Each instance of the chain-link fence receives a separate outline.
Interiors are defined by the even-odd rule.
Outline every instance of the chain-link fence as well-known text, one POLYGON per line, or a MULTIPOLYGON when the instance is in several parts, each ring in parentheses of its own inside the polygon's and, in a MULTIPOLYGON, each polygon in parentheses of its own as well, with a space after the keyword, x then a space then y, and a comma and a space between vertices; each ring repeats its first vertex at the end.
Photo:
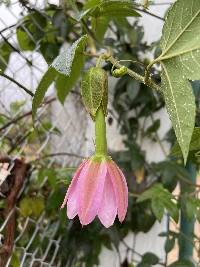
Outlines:
MULTIPOLYGON (((76 33, 76 28, 81 26, 75 25, 71 33, 68 29, 73 26, 73 21, 68 21, 59 7, 59 1, 19 0, 0 0, 0 140, 0 267, 41 267, 45 266, 54 267, 66 267, 70 266, 79 267, 85 266, 77 263, 77 258, 95 254, 94 258, 99 256, 102 246, 92 239, 93 233, 99 236, 103 245, 109 248, 114 259, 113 266, 117 266, 122 263, 124 258, 131 258, 130 262, 139 262, 142 254, 149 250, 158 254, 163 267, 166 256, 164 249, 165 238, 159 237, 159 233, 167 230, 166 216, 161 224, 154 224, 155 218, 148 207, 144 207, 136 209, 131 199, 133 211, 133 218, 127 232, 125 225, 121 240, 117 240, 117 228, 109 233, 95 225, 88 234, 87 230, 82 231, 83 241, 78 234, 81 229, 75 218, 73 223, 66 219, 66 211, 59 211, 63 199, 65 187, 69 182, 72 172, 84 157, 89 155, 93 147, 90 122, 83 107, 78 88, 73 88, 63 106, 57 99, 54 92, 54 85, 50 87, 43 103, 37 113, 37 117, 33 126, 31 109, 32 97, 34 92, 49 64, 67 43, 71 43, 79 37, 76 33), (147 223, 148 225, 138 229, 132 222, 140 213, 146 217, 142 218, 138 224, 147 223), (73 235, 78 239, 80 245, 74 253, 77 243, 69 240, 73 235), (130 230, 137 233, 145 230, 145 234, 128 234, 130 230), (112 240, 112 245, 117 244, 115 248, 111 246, 108 240, 112 240), (81 242, 87 243, 81 247, 81 242), (66 36, 70 38, 66 43, 66 36), (93 252, 93 243, 96 247, 93 252)), ((153 141, 149 142, 149 138, 145 137, 141 144, 142 149, 147 150, 147 159, 153 157, 155 161, 164 160, 167 154, 163 152, 163 144, 166 145, 166 140, 158 142, 153 141), (157 150, 152 149, 157 145, 157 150)), ((112 148, 122 150, 124 149, 124 145, 116 130, 117 119, 113 120, 116 114, 112 109, 112 118, 108 117, 108 136, 112 137, 109 143, 112 148)), ((155 118, 161 121, 161 135, 165 136, 166 124, 168 119, 162 109, 160 113, 156 111, 155 118)), ((171 262, 177 258, 177 247, 172 252, 171 262)), ((110 262, 111 254, 104 256, 106 264, 110 262)), ((130 173, 131 180, 136 173, 130 173)), ((146 105, 144 97, 142 108, 146 105)), ((93 262, 86 266, 95 266, 93 262)), ((199 225, 195 226, 198 234, 199 225)), ((146 123, 147 116, 142 119, 146 123)), ((177 225, 173 229, 179 231, 177 225)))
MULTIPOLYGON (((4 73, 0 79, 0 102, 1 162, 1 179, 0 190, 1 194, 0 207, 0 235, 1 239, 0 248, 0 266, 60 266, 59 248, 61 239, 59 231, 59 215, 55 210, 54 217, 50 215, 53 209, 58 207, 49 207, 49 210, 44 209, 45 201, 50 201, 50 205, 59 199, 58 194, 53 188, 59 186, 59 180, 56 185, 52 186, 51 176, 55 176, 56 170, 60 171, 58 177, 62 177, 62 168, 75 167, 86 153, 85 141, 87 120, 79 96, 76 92, 71 93, 69 101, 63 106, 55 99, 52 88, 38 113, 34 132, 31 116, 31 96, 25 92, 26 88, 33 92, 47 67, 45 60, 37 50, 38 43, 22 19, 27 14, 26 1, 12 1, 0 4, 0 65, 4 73), (16 39, 16 31, 19 27, 26 33, 35 47, 31 52, 21 50, 16 39)), ((49 4, 42 1, 36 1, 31 4, 33 9, 49 4)), ((35 20, 32 24, 40 30, 41 25, 35 20)))

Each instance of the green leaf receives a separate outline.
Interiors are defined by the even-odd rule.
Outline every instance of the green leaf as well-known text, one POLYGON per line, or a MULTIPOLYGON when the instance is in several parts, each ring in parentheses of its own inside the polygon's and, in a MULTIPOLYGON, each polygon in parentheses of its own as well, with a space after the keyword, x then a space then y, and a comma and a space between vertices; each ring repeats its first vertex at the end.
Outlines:
MULTIPOLYGON (((193 132, 189 148, 189 151, 195 151, 200 150, 200 127, 196 127, 193 132)), ((172 149, 171 154, 172 155, 176 157, 181 157, 182 155, 181 149, 178 143, 179 142, 176 142, 172 149)))
POLYGON ((192 134, 194 128, 195 116, 195 102, 194 98, 189 81, 183 79, 179 72, 175 72, 173 68, 172 62, 165 62, 162 66, 163 71, 161 75, 162 83, 162 90, 165 100, 167 110, 170 118, 172 122, 173 127, 184 158, 184 163, 186 163, 192 134))
POLYGON ((19 206, 21 214, 25 217, 32 216, 38 218, 44 209, 44 199, 40 197, 33 197, 35 198, 29 197, 25 197, 20 201, 20 205, 19 206))
POLYGON ((159 258, 157 257, 158 256, 150 252, 148 252, 146 253, 142 256, 142 262, 147 263, 150 265, 155 265, 159 263, 159 258))
POLYGON ((175 222, 178 222, 179 216, 179 211, 176 204, 174 203, 172 199, 173 197, 171 193, 166 189, 162 186, 164 185, 158 183, 158 184, 153 185, 153 186, 144 192, 138 197, 137 202, 141 202, 147 200, 151 200, 152 202, 151 201, 152 210, 159 221, 161 220, 164 213, 164 209, 165 209, 169 212, 170 216, 174 219, 175 222))
POLYGON ((61 103, 64 103, 65 98, 66 98, 69 93, 71 89, 71 86, 69 85, 74 85, 72 84, 76 82, 74 81, 73 80, 74 76, 72 75, 68 77, 64 75, 60 74, 57 77, 55 84, 57 92, 57 96, 61 103))
POLYGON ((120 18, 132 16, 137 17, 141 16, 140 15, 135 9, 135 4, 130 0, 112 0, 106 1, 96 0, 92 0, 87 2, 84 7, 83 11, 79 12, 79 13, 75 18, 78 22, 82 19, 87 16, 91 16, 96 18, 99 17, 106 17, 110 19, 113 19, 117 17, 120 18))
POLYGON ((84 36, 80 38, 69 48, 55 59, 52 64, 48 70, 44 75, 37 88, 33 100, 32 107, 32 111, 33 119, 35 118, 36 112, 42 101, 44 97, 47 90, 53 81, 56 80, 56 85, 59 99, 63 104, 66 97, 70 90, 74 85, 78 78, 80 74, 84 64, 84 57, 83 53, 87 37, 85 34, 84 36))
POLYGON ((70 76, 76 66, 76 64, 80 61, 77 59, 82 58, 82 66, 83 64, 84 55, 83 54, 85 46, 87 39, 87 35, 84 35, 75 42, 74 41, 73 45, 63 52, 55 59, 51 65, 54 68, 60 73, 66 75, 66 76, 70 76))
POLYGON ((50 67, 44 75, 37 88, 35 94, 33 98, 32 107, 32 116, 34 121, 34 119, 38 108, 42 102, 46 92, 48 89, 50 85, 51 85, 55 78, 58 74, 56 70, 51 67, 50 67))
POLYGON ((59 48, 58 44, 54 43, 49 42, 51 41, 42 40, 42 42, 40 42, 40 51, 42 55, 48 64, 51 64, 54 59, 58 56, 59 52, 59 48))
POLYGON ((41 43, 41 39, 43 39, 43 37, 46 37, 45 32, 46 32, 45 28, 47 24, 47 18, 41 13, 37 11, 32 11, 26 16, 24 16, 22 22, 21 22, 19 27, 17 27, 16 32, 18 42, 21 49, 21 50, 28 51, 32 51, 36 48, 37 44, 41 43), (20 25, 22 24, 23 26, 20 25))
POLYGON ((14 251, 12 254, 11 263, 10 262, 11 266, 12 267, 20 267, 20 258, 17 252, 14 251))
POLYGON ((40 197, 35 197, 37 198, 32 198, 31 206, 32 208, 32 213, 34 217, 38 218, 44 209, 45 205, 44 204, 44 199, 40 197))
POLYGON ((154 214, 159 222, 161 221, 164 214, 165 207, 164 206, 162 202, 159 202, 159 200, 155 198, 153 198, 151 204, 152 210, 154 214))
POLYGON ((200 210, 199 208, 196 212, 196 218, 199 224, 200 222, 200 210))
POLYGON ((29 30, 25 31, 23 28, 19 27, 20 28, 17 28, 16 32, 17 40, 21 49, 25 51, 32 51, 34 50, 36 45, 33 40, 33 38, 31 38, 31 34, 27 31, 29 30))
POLYGON ((82 81, 81 90, 82 98, 85 106, 89 114, 94 118, 99 107, 102 102, 103 105, 104 113, 106 116, 107 110, 107 103, 108 99, 107 98, 108 86, 108 82, 107 73, 102 69, 98 67, 91 67, 85 74, 82 81))
POLYGON ((167 210, 169 214, 174 220, 177 224, 179 220, 179 211, 177 205, 171 200, 171 196, 170 195, 167 199, 167 195, 165 199, 165 196, 162 200, 163 204, 167 210))
POLYGON ((186 211, 186 215, 189 220, 193 219, 195 215, 198 216, 198 212, 200 209, 200 199, 190 197, 186 197, 184 202, 186 211))
POLYGON ((173 237, 171 238, 167 238, 166 242, 165 243, 165 252, 168 253, 174 248, 175 244, 175 238, 173 237))
POLYGON ((159 120, 155 120, 152 125, 147 128, 144 134, 146 136, 150 137, 152 133, 158 132, 156 131, 159 129, 160 125, 160 120, 158 119, 159 120))
POLYGON ((191 85, 188 80, 196 80, 200 79, 200 15, 200 1, 196 0, 186 1, 188 0, 177 0, 170 9, 166 17, 166 20, 163 29, 163 33, 160 44, 163 53, 154 61, 161 62, 162 70, 162 89, 166 103, 167 109, 171 120, 184 158, 184 162, 186 162, 188 154, 190 141, 194 127, 195 115, 195 101, 191 85))
POLYGON ((70 183, 71 179, 72 172, 74 171, 74 168, 57 168, 53 167, 55 168, 41 168, 38 173, 37 180, 39 186, 41 186, 46 178, 48 178, 48 182, 50 186, 54 189, 55 189, 57 185, 61 183, 67 185, 70 183))
POLYGON ((63 196, 62 192, 58 189, 59 190, 55 190, 49 197, 47 203, 46 209, 49 211, 51 211, 51 210, 55 212, 58 208, 59 209, 61 204, 63 200, 63 196))
POLYGON ((161 193, 164 189, 165 190, 161 184, 156 184, 144 192, 138 197, 137 202, 141 202, 145 201, 149 199, 152 199, 157 196, 160 195, 160 191, 161 193))
POLYGON ((7 67, 10 55, 12 51, 12 49, 7 43, 3 42, 1 42, 0 45, 0 71, 4 72, 7 67))
POLYGON ((102 16, 103 17, 95 17, 91 18, 92 30, 92 31, 94 34, 96 38, 99 42, 102 42, 103 39, 109 24, 110 20, 110 18, 102 16))
POLYGON ((125 17, 132 16, 137 17, 141 15, 135 10, 135 3, 134 5, 133 1, 125 0, 111 0, 109 1, 102 1, 94 10, 91 14, 92 15, 96 17, 98 16, 117 17, 125 17))
POLYGON ((77 40, 73 45, 56 58, 53 62, 51 66, 57 70, 61 75, 57 76, 56 85, 57 92, 58 98, 62 104, 63 103, 64 103, 66 97, 71 89, 75 84, 81 73, 81 71, 84 65, 84 61, 85 57, 83 53, 85 48, 85 45, 87 40, 87 36, 85 35, 77 40))
POLYGON ((136 266, 139 267, 151 267, 151 265, 149 263, 145 262, 141 262, 136 266))
POLYGON ((169 265, 168 267, 195 267, 195 266, 191 261, 187 260, 179 260, 169 265))
POLYGON ((31 215, 32 213, 30 206, 30 198, 26 197, 28 198, 23 198, 20 202, 19 206, 21 214, 25 217, 27 217, 31 215))
POLYGON ((101 0, 87 0, 84 6, 84 10, 85 10, 96 7, 97 6, 101 3, 101 0))

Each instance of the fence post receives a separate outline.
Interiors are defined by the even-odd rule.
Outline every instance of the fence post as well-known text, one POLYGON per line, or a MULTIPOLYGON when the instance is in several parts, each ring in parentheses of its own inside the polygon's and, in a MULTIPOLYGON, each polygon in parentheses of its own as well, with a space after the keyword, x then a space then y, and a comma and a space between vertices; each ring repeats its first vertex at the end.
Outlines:
MULTIPOLYGON (((193 235, 194 231, 195 217, 194 217, 190 220, 188 220, 185 216, 184 211, 181 211, 180 231, 182 233, 179 242, 179 259, 192 259, 193 255, 193 235)), ((197 175, 196 171, 196 167, 193 163, 189 162, 188 162, 186 166, 186 170, 187 170, 190 176, 190 182, 194 183, 195 185, 196 181, 196 175, 197 175)), ((188 184, 181 183, 181 194, 193 192, 191 191, 195 190, 194 188, 187 185, 188 184)))

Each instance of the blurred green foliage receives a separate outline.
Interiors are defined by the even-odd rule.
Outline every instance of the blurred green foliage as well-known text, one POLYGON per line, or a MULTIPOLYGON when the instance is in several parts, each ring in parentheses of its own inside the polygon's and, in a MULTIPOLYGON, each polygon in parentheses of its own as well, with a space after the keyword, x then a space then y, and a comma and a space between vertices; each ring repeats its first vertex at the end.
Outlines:
MULTIPOLYGON (((97 220, 88 226, 82 228, 77 218, 73 219, 73 223, 66 218, 66 212, 59 210, 73 171, 62 167, 57 164, 48 169, 48 157, 38 161, 31 158, 31 163, 34 167, 28 191, 21 198, 19 202, 20 214, 18 218, 18 228, 26 217, 30 217, 36 220, 45 211, 49 215, 46 219, 50 222, 49 233, 55 227, 55 223, 59 221, 59 230, 54 239, 62 235, 62 241, 58 251, 62 261, 62 266, 81 266, 91 267, 99 263, 99 255, 103 246, 111 250, 114 248, 118 252, 120 242, 131 230, 135 233, 142 232, 148 233, 156 220, 161 220, 166 211, 177 222, 179 218, 179 209, 184 209, 187 217, 191 218, 194 214, 200 222, 200 202, 187 194, 178 199, 174 199, 172 192, 179 181, 187 184, 188 174, 183 165, 182 159, 178 154, 166 155, 166 159, 158 163, 149 163, 146 158, 146 152, 141 149, 144 140, 148 140, 153 144, 160 144, 162 150, 162 144, 167 141, 171 146, 174 142, 174 131, 160 139, 158 133, 161 123, 160 119, 155 119, 155 115, 165 106, 161 95, 126 75, 118 79, 112 93, 112 111, 108 117, 108 128, 113 122, 113 118, 116 117, 125 147, 123 151, 111 152, 113 157, 124 171, 129 187, 130 192, 128 213, 125 222, 121 225, 118 221, 109 229, 104 229, 97 220), (145 127, 148 120, 149 126, 145 127)), ((144 67, 149 61, 146 55, 153 52, 158 48, 156 43, 150 46, 143 40, 144 32, 137 20, 138 13, 134 10, 131 14, 136 17, 134 21, 127 19, 131 12, 129 4, 116 14, 117 5, 121 5, 120 1, 101 10, 98 9, 99 0, 90 0, 86 1, 67 1, 63 8, 51 4, 40 11, 33 7, 29 8, 29 4, 25 3, 26 14, 16 28, 17 41, 21 51, 39 52, 49 65, 59 53, 64 44, 71 44, 84 34, 88 34, 90 38, 89 45, 93 48, 95 43, 95 47, 111 47, 114 56, 120 59, 130 59, 141 63, 128 62, 127 66, 142 74, 144 73, 144 67), (113 34, 104 35, 108 31, 113 34)), ((23 120, 18 121, 16 126, 7 136, 0 145, 3 151, 8 151, 11 155, 20 150, 20 141, 25 133, 29 145, 38 146, 38 137, 41 142, 52 125, 48 116, 44 116, 41 124, 37 131, 33 130, 31 119, 24 125, 23 120), (21 129, 17 141, 13 142, 15 135, 21 129)), ((129 267, 150 267, 160 263, 162 264, 157 256, 151 253, 142 254, 138 263, 130 263, 129 267)), ((14 50, 8 43, 3 40, 0 44, 0 68, 4 72, 10 56, 14 50)), ((169 231, 160 234, 166 239, 165 250, 167 254, 173 249, 175 242, 179 237, 178 233, 169 231)), ((13 116, 17 111, 19 115, 24 113, 23 102, 12 102, 10 109, 13 116)), ((34 227, 30 227, 19 241, 19 246, 25 246, 34 232, 34 227)), ((45 239, 41 241, 39 237, 31 246, 39 246, 41 255, 49 242, 45 239)), ((19 267, 21 254, 16 250, 12 257, 11 267, 19 267)), ((192 262, 177 262, 169 266, 174 267, 193 266, 192 262)), ((197 107, 199 109, 199 98, 200 86, 196 84, 194 88, 197 107)), ((160 72, 155 68, 151 76, 156 82, 160 83, 160 72)), ((0 128, 10 121, 9 117, 0 115, 0 128)), ((104 68, 109 75, 112 66, 105 63, 104 68)), ((93 64, 93 59, 87 57, 86 64, 93 64)), ((4 202, 0 202, 0 210, 4 208, 4 202)), ((60 134, 58 129, 55 129, 53 134, 60 134)), ((196 126, 199 126, 197 108, 197 119, 196 126)), ((47 147, 45 153, 49 153, 49 147, 47 147)), ((175 143, 174 150, 178 147, 175 143)), ((199 142, 195 136, 195 141, 199 142)))

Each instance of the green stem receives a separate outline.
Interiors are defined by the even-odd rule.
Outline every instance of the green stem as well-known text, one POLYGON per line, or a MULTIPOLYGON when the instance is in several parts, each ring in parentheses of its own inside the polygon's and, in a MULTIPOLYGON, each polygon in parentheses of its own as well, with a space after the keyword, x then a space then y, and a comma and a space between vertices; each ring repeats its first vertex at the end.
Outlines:
POLYGON ((106 127, 105 116, 103 111, 103 107, 101 106, 100 106, 96 114, 95 121, 95 139, 96 155, 107 155, 107 148, 106 131, 106 127))
MULTIPOLYGON (((145 82, 145 78, 139 74, 133 71, 128 68, 127 69, 127 74, 136 80, 137 80, 145 84, 151 88, 156 89, 158 91, 160 91, 160 86, 158 85, 152 80, 150 78, 146 81, 145 82)), ((105 60, 110 62, 114 65, 115 65, 116 68, 121 68, 123 65, 120 64, 116 59, 111 56, 107 56, 109 57, 105 57, 105 60)))

